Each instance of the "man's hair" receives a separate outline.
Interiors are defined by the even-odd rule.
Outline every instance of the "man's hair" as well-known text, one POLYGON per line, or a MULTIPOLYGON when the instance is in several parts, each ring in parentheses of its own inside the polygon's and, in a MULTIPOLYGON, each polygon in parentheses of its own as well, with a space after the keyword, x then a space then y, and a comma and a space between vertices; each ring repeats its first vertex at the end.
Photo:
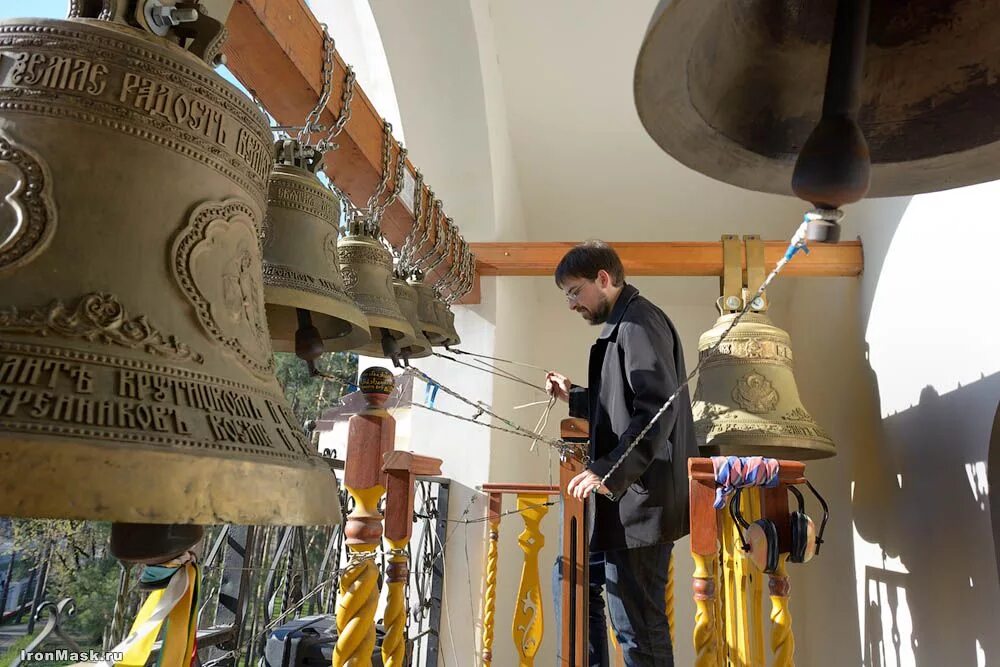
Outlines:
POLYGON ((561 260, 556 268, 554 276, 556 284, 561 288, 568 279, 575 278, 582 278, 588 280, 595 280, 600 270, 606 271, 612 279, 613 285, 618 286, 623 285, 625 277, 623 265, 618 255, 609 245, 599 240, 589 240, 572 248, 561 260))

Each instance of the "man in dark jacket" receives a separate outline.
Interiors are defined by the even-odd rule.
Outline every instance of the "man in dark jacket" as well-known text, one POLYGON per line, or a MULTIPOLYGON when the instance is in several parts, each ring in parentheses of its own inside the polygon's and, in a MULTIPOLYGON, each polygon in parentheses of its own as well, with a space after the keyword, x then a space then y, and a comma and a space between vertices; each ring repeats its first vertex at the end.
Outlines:
MULTIPOLYGON (((573 309, 592 325, 603 325, 589 357, 588 387, 575 386, 561 373, 548 373, 546 385, 550 393, 569 403, 570 415, 590 420, 590 465, 568 483, 568 493, 583 500, 595 491, 589 547, 592 553, 603 552, 609 614, 628 667, 673 665, 665 603, 668 565, 673 542, 689 532, 687 458, 697 455, 689 394, 685 388, 626 457, 625 452, 686 376, 681 344, 675 328, 663 312, 626 283, 622 263, 614 250, 600 241, 591 241, 572 248, 556 268, 555 279, 573 309)), ((591 637, 591 645, 600 645, 602 637, 591 637)))

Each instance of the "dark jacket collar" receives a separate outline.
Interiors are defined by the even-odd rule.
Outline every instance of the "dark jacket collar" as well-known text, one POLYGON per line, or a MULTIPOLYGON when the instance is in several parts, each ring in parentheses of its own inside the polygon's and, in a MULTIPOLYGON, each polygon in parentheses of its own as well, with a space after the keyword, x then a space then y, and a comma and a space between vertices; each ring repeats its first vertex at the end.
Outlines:
POLYGON ((633 286, 626 283, 623 288, 618 297, 607 320, 604 325, 598 339, 608 339, 614 332, 621 320, 630 302, 639 295, 639 291, 633 286))

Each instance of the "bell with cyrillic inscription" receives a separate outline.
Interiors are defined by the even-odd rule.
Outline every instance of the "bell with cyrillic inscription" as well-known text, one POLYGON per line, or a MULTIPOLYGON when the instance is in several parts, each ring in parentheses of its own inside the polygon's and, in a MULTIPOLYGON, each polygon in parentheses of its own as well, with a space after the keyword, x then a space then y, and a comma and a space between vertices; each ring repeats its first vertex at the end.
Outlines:
POLYGON ((275 142, 275 164, 269 180, 263 255, 264 291, 268 323, 274 348, 279 351, 296 351, 307 358, 316 358, 321 352, 353 350, 367 343, 371 338, 367 319, 344 289, 339 267, 337 251, 339 231, 340 199, 322 184, 315 173, 322 160, 322 155, 290 138, 275 142))
MULTIPOLYGON (((278 384, 266 316, 260 243, 272 160, 270 131, 258 107, 204 64, 214 59, 219 44, 202 38, 176 40, 197 46, 197 52, 130 26, 89 16, 82 20, 0 20, 0 515, 107 520, 124 524, 333 524, 341 519, 335 476, 307 441, 278 384)), ((77 17, 103 3, 72 3, 77 17)))
POLYGON ((699 355, 703 363, 692 405, 696 435, 703 453, 742 456, 761 456, 797 460, 824 458, 836 455, 835 446, 826 431, 814 420, 801 403, 793 373, 793 357, 788 333, 774 325, 763 312, 748 312, 726 336, 715 353, 708 353, 736 317, 735 313, 723 314, 711 329, 699 338, 699 355))

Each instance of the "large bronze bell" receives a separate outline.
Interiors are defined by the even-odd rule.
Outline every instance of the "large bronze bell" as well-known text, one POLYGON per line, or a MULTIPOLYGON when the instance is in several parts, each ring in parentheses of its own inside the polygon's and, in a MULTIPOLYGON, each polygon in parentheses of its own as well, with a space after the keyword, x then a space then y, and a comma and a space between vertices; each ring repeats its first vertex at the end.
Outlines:
POLYGON ((369 342, 370 337, 368 320, 344 289, 337 255, 341 203, 338 197, 321 183, 315 173, 322 160, 321 155, 292 138, 275 142, 275 163, 268 184, 268 205, 265 229, 263 275, 267 317, 274 349, 288 353, 313 343, 313 352, 353 350, 369 342), (314 326, 315 340, 311 342, 306 332, 314 326))
MULTIPOLYGON (((796 460, 806 460, 833 456, 836 452, 834 444, 826 432, 810 415, 800 401, 793 372, 793 358, 789 334, 773 324, 766 314, 766 297, 753 304, 752 308, 729 332, 716 351, 712 349, 743 307, 743 300, 755 294, 763 279, 763 245, 756 237, 747 241, 747 287, 734 289, 725 284, 719 304, 722 313, 713 327, 699 338, 699 359, 702 364, 692 406, 697 439, 704 453, 743 456, 755 455, 796 460)), ((726 273, 741 282, 739 246, 724 242, 724 256, 727 265, 733 269, 726 273)))
MULTIPOLYGON (((146 524, 335 524, 340 518, 336 479, 306 440, 277 383, 264 303, 260 239, 272 160, 269 127, 256 106, 197 57, 168 40, 127 25, 91 18, 64 20, 26 19, 0 21, 0 515, 101 520, 146 524)), ((218 50, 198 36, 202 56, 211 61, 218 50)), ((74 3, 74 7, 100 7, 101 3, 74 3)))
MULTIPOLYGON (((871 196, 898 196, 951 188, 1000 178, 1000 55, 1000 3, 970 0, 909 3, 886 0, 870 0, 870 20, 866 0, 839 0, 845 15, 844 49, 831 49, 838 0, 660 0, 640 49, 634 77, 635 102, 643 125, 658 144, 678 161, 713 178, 754 190, 790 195, 795 160, 822 115, 829 120, 826 151, 849 141, 855 151, 871 150, 871 196), (844 124, 841 132, 834 124, 845 121, 854 106, 868 147, 844 124), (852 50, 860 83, 854 100, 852 50), (855 50, 849 33, 861 37, 855 50)), ((820 170, 838 160, 818 158, 820 170)))

